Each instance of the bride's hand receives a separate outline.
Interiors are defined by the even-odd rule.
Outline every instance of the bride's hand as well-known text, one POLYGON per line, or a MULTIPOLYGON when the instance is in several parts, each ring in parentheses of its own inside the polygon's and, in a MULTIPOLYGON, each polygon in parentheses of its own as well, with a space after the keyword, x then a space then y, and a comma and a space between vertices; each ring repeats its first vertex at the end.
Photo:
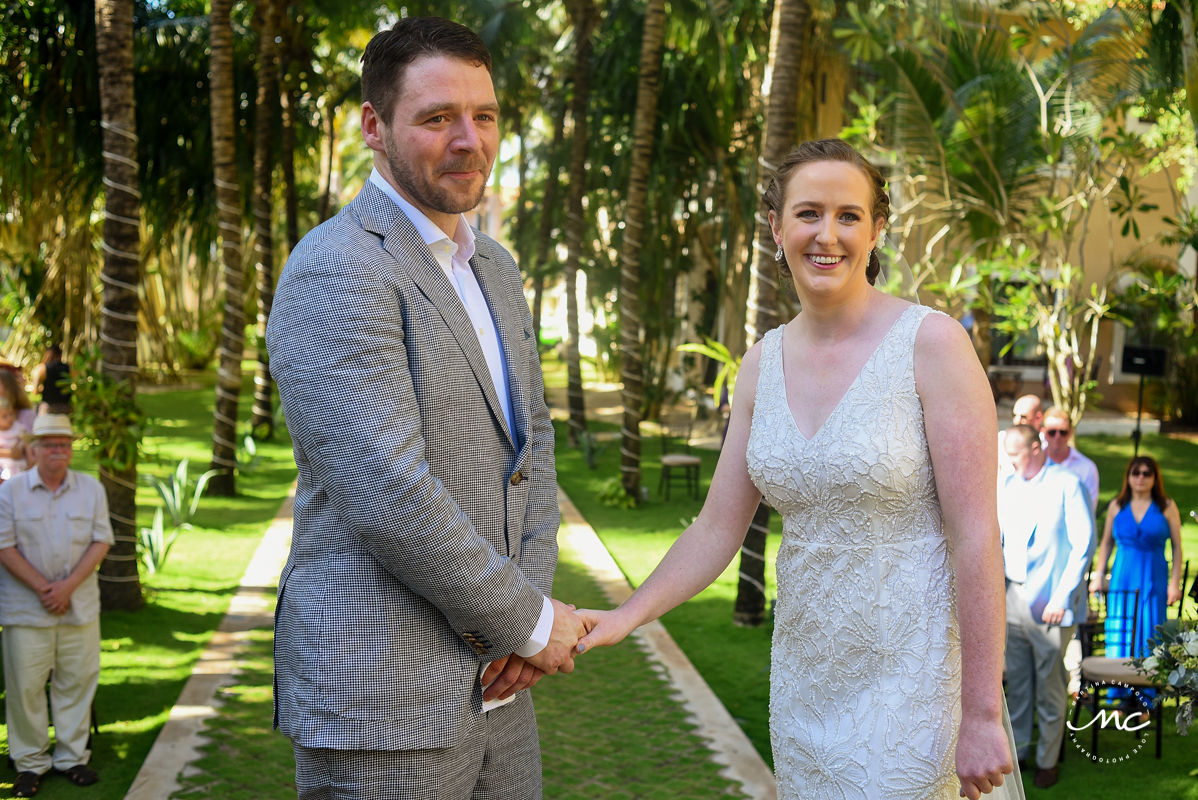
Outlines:
POLYGON ((1000 719, 985 718, 971 721, 963 720, 960 728, 956 753, 957 774, 961 782, 961 796, 974 800, 1003 784, 1004 776, 1014 772, 1014 766, 1008 743, 1008 737, 1000 719))
POLYGON ((620 643, 636 626, 625 619, 626 615, 618 608, 610 611, 603 611, 587 609, 578 609, 577 614, 582 618, 587 634, 580 638, 576 650, 580 654, 596 646, 608 646, 620 643))

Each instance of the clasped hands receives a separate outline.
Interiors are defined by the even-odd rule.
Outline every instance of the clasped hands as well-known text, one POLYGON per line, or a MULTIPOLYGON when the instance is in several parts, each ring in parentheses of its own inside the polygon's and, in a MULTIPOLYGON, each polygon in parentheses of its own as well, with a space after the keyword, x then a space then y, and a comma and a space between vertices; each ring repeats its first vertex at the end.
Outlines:
POLYGON ((484 672, 481 681, 486 688, 482 698, 487 701, 506 698, 537 683, 543 676, 574 671, 574 657, 597 645, 613 645, 622 640, 636 626, 626 624, 621 618, 619 609, 613 611, 579 610, 572 606, 551 598, 554 608, 554 623, 548 645, 534 656, 526 658, 513 654, 490 663, 484 672))
POLYGON ((484 701, 502 700, 536 684, 543 676, 571 672, 574 668, 574 657, 579 639, 589 630, 584 620, 576 611, 576 607, 551 598, 554 609, 554 620, 549 640, 546 646, 534 656, 526 658, 514 653, 491 662, 483 672, 481 683, 485 688, 483 696, 484 701))
POLYGON ((73 589, 65 580, 60 580, 49 583, 39 591, 39 599, 45 609, 52 614, 60 616, 64 614, 69 610, 71 597, 73 589))

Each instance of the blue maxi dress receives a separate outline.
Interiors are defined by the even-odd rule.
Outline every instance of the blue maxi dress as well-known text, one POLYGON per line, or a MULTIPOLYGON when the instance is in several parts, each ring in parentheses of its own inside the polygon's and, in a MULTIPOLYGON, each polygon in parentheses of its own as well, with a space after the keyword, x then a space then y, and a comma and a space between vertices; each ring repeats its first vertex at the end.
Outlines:
POLYGON ((1153 501, 1140 521, 1136 521, 1129 504, 1120 509, 1113 521, 1112 533, 1117 547, 1111 574, 1105 627, 1106 655, 1113 657, 1135 657, 1148 655, 1148 640, 1156 638, 1156 629, 1166 618, 1168 579, 1168 567, 1165 556, 1165 547, 1170 538, 1169 524, 1160 508, 1153 501), (1130 596, 1115 593, 1139 589, 1139 608, 1134 638, 1132 642, 1132 604, 1130 596))

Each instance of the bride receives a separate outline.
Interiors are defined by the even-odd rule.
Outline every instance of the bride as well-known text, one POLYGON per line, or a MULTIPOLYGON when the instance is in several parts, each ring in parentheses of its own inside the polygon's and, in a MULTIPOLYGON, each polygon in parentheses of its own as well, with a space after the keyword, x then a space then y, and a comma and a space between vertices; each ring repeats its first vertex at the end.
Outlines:
MULTIPOLYGON (((582 611, 589 630, 577 650, 613 643, 689 598, 716 578, 735 555, 761 495, 783 516, 771 665, 771 735, 780 798, 975 798, 996 790, 1014 770, 1001 688, 1004 625, 1003 572, 996 508, 996 413, 987 380, 963 328, 947 316, 874 289, 879 263, 873 249, 890 211, 881 173, 840 139, 802 144, 782 162, 765 196, 780 266, 793 282, 803 311, 754 345, 743 359, 727 437, 703 510, 634 595, 614 611, 582 611)), ((997 795, 1023 796, 1018 772, 997 795)))

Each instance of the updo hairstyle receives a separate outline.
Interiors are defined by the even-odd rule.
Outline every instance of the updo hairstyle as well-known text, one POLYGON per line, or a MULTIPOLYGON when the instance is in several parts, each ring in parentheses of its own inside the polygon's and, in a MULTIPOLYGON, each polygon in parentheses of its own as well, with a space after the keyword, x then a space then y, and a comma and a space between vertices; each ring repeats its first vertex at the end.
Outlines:
MULTIPOLYGON (((853 147, 841 139, 824 139, 804 142, 789 153, 778 166, 763 196, 764 200, 777 218, 781 218, 785 186, 795 171, 808 164, 827 161, 849 163, 862 171, 873 191, 871 220, 881 219, 885 224, 890 214, 890 199, 886 191, 886 183, 879 170, 868 161, 853 147)), ((876 252, 871 251, 865 277, 872 286, 880 271, 880 261, 876 252)), ((784 252, 779 264, 779 271, 790 279, 790 270, 784 252)))

